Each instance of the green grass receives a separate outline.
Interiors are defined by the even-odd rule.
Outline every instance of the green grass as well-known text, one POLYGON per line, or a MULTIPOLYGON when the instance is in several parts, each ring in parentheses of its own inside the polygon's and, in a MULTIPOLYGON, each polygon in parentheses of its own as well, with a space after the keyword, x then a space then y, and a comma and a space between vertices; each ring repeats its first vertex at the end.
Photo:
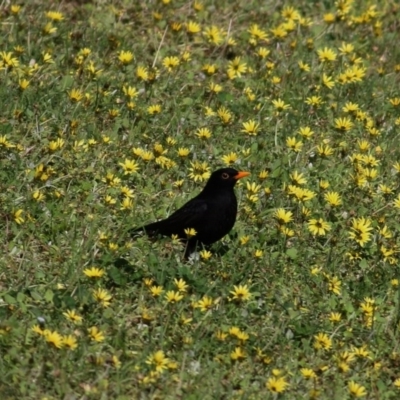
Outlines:
POLYGON ((136 1, 64 2, 59 6, 37 1, 1 6, 0 51, 0 161, 0 221, 2 230, 0 272, 0 390, 2 399, 287 399, 308 398, 331 399, 396 399, 400 396, 399 304, 400 152, 399 148, 400 94, 399 6, 396 1, 301 2, 291 11, 289 3, 272 1, 136 1), (154 242, 145 237, 130 240, 128 229, 165 217, 201 190, 209 172, 228 164, 252 174, 237 185, 236 192, 240 203, 237 223, 231 233, 198 259, 184 263, 181 243, 167 238, 154 242), (232 297, 240 289, 251 298, 238 301, 232 297), (198 23, 199 33, 189 33, 190 21, 198 23))

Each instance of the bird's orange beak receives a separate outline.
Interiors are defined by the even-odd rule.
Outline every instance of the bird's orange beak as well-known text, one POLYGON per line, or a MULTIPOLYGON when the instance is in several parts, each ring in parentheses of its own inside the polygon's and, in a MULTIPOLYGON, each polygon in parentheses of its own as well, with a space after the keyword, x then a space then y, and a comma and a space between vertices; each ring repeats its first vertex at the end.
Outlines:
POLYGON ((245 172, 241 171, 239 172, 238 173, 238 174, 233 177, 235 178, 233 179, 238 180, 247 176, 251 174, 249 172, 245 172))

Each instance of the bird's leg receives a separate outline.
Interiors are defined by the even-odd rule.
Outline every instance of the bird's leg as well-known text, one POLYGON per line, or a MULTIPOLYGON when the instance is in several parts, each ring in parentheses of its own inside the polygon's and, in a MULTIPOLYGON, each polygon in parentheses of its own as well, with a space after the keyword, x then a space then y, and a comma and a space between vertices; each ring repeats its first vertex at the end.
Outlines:
POLYGON ((184 255, 184 259, 187 260, 188 260, 191 254, 195 252, 198 246, 198 241, 195 239, 193 238, 189 240, 186 243, 184 255))

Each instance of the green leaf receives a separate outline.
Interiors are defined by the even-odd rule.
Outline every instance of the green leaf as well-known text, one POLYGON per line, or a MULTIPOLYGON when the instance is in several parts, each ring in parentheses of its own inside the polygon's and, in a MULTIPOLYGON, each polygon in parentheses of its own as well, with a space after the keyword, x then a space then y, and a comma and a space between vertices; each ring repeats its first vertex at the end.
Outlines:
POLYGON ((20 304, 21 303, 25 302, 26 298, 25 294, 21 292, 18 292, 17 296, 17 300, 20 304))
POLYGON ((7 294, 6 293, 3 297, 5 302, 8 304, 16 304, 17 302, 15 298, 7 294))
POLYGON ((47 302, 52 303, 53 301, 54 296, 54 292, 52 290, 48 289, 45 293, 44 297, 47 302))
POLYGON ((187 97, 183 99, 181 104, 184 105, 192 105, 193 103, 193 99, 189 97, 187 97))
POLYGON ((363 270, 369 269, 368 268, 369 266, 367 261, 366 259, 362 259, 359 264, 359 267, 363 270))
POLYGON ((127 283, 127 279, 126 278, 117 267, 113 266, 107 270, 107 272, 108 276, 112 279, 115 284, 122 286, 126 284, 127 283))
POLYGON ((297 248, 291 248, 286 251, 286 255, 289 257, 293 260, 295 260, 297 258, 298 252, 296 249, 297 248))
POLYGON ((30 294, 33 299, 39 301, 41 301, 42 300, 42 296, 36 291, 32 291, 30 294))

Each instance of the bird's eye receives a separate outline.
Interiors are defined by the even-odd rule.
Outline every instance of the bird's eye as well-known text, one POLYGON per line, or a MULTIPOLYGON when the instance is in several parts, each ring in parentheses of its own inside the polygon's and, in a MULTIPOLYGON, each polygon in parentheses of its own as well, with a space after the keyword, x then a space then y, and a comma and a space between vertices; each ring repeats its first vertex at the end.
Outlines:
POLYGON ((223 174, 222 172, 222 178, 224 179, 228 179, 229 178, 229 174, 224 172, 223 174))

